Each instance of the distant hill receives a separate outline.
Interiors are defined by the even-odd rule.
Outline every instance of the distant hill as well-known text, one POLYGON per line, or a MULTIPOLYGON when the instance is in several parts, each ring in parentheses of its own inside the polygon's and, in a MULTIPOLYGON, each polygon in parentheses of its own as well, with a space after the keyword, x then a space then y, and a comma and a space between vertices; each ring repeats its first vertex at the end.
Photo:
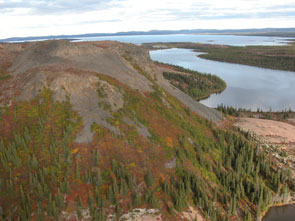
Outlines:
POLYGON ((18 37, 13 37, 4 39, 0 39, 0 42, 6 42, 29 41, 41 40, 62 39, 72 39, 86 37, 94 37, 117 36, 141 35, 158 35, 181 34, 223 34, 246 35, 268 36, 291 37, 295 37, 295 28, 266 28, 262 29, 226 29, 222 30, 218 29, 202 29, 180 30, 162 30, 140 31, 119 32, 115 33, 92 33, 73 35, 60 35, 40 36, 18 37))

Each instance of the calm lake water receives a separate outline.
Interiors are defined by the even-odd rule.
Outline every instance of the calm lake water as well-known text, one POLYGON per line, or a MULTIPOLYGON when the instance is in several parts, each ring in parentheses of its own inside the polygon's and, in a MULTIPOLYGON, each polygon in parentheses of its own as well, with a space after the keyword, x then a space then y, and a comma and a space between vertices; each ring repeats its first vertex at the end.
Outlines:
POLYGON ((267 213, 263 218, 262 221, 294 221, 295 219, 295 205, 284 205, 286 206, 275 207, 271 207, 267 213))
POLYGON ((118 41, 127 43, 140 44, 144 43, 167 42, 194 42, 212 44, 221 44, 237 46, 254 45, 282 45, 286 44, 289 38, 277 37, 251 36, 246 36, 224 35, 203 35, 181 34, 174 34, 172 35, 141 35, 119 36, 115 36, 93 37, 88 37, 80 38, 73 41, 98 41, 107 40, 118 41))
POLYGON ((212 95, 207 99, 200 101, 202 103, 210 107, 216 107, 220 104, 229 105, 235 107, 240 107, 255 110, 258 108, 265 110, 281 110, 290 108, 295 109, 295 72, 291 72, 253 67, 245 65, 233 64, 208 60, 197 57, 198 53, 188 49, 167 49, 163 50, 150 51, 150 55, 152 59, 158 61, 181 66, 201 72, 215 74, 227 82, 227 88, 221 93, 212 95))

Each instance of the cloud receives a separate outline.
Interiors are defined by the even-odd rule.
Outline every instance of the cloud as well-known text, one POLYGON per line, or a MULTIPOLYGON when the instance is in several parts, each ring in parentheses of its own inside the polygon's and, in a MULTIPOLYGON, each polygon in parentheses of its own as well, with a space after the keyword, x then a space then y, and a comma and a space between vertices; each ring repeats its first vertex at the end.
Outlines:
POLYGON ((211 19, 218 18, 237 18, 241 14, 241 18, 257 16, 257 17, 272 16, 292 16, 292 14, 295 10, 295 6, 292 2, 292 0, 281 0, 279 4, 275 1, 258 0, 254 1, 248 0, 230 0, 226 1, 208 0, 205 2, 186 0, 181 1, 177 0, 163 0, 159 1, 152 0, 148 1, 128 0, 86 0, 82 1, 78 0, 2 0, 0 3, 0 13, 4 14, 25 15, 56 15, 64 13, 67 14, 80 13, 78 14, 96 11, 99 12, 107 10, 114 10, 120 11, 122 16, 126 15, 127 16, 135 17, 136 15, 142 19, 152 19, 154 15, 158 18, 168 16, 169 18, 180 19, 189 19, 198 17, 211 19))
POLYGON ((169 17, 173 17, 174 19, 183 20, 195 19, 200 20, 213 20, 226 19, 224 20, 231 19, 251 19, 256 18, 254 19, 265 18, 294 18, 295 16, 295 9, 291 10, 285 11, 265 11, 257 12, 259 11, 249 12, 235 12, 227 11, 229 12, 219 11, 215 11, 211 13, 204 13, 201 11, 188 11, 184 12, 178 11, 170 11, 168 15, 169 17))
POLYGON ((6 1, 0 2, 0 13, 17 13, 21 9, 28 11, 31 14, 46 14, 73 13, 80 13, 104 9, 109 8, 111 4, 116 2, 116 0, 86 0, 82 1, 76 0, 52 0, 48 1, 44 0, 21 0, 17 1, 6 1))
POLYGON ((75 34, 91 32, 112 32, 138 30, 163 29, 172 29, 219 28, 248 28, 271 27, 295 27, 295 6, 292 0, 226 0, 222 1, 218 0, 151 0, 147 1, 133 0, 85 0, 81 1, 77 0, 0 0, 0 21, 5 21, 0 23, 0 38, 15 36, 42 35, 57 34, 75 34))

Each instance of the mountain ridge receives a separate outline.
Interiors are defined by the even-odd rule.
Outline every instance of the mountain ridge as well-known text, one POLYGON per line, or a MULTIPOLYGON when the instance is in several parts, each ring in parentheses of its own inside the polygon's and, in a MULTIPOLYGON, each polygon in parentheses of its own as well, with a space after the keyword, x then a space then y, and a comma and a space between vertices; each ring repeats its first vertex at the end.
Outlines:
POLYGON ((158 35, 181 34, 222 34, 251 35, 272 36, 291 37, 295 37, 295 28, 262 28, 260 29, 196 29, 174 30, 161 30, 139 31, 120 32, 114 33, 90 33, 84 34, 62 35, 53 35, 41 36, 19 37, 11 37, 3 39, 0 39, 0 42, 27 41, 45 40, 60 39, 67 39, 69 40, 77 38, 86 37, 96 37, 117 36, 140 35, 158 35))
MULTIPOLYGON (((91 142, 91 137, 90 126, 93 122, 102 123, 110 129, 117 133, 113 127, 104 121, 110 115, 98 106, 99 100, 103 100, 97 95, 97 85, 112 92, 106 93, 107 101, 113 111, 123 107, 123 94, 106 82, 102 81, 97 75, 102 73, 117 80, 142 93, 154 92, 152 78, 157 78, 157 83, 170 93, 182 100, 191 110, 213 121, 221 120, 221 115, 216 111, 198 103, 182 92, 174 88, 162 77, 161 73, 149 57, 147 50, 134 45, 112 42, 73 43, 65 40, 49 40, 49 41, 30 43, 25 48, 14 60, 9 68, 7 68, 7 73, 16 78, 19 83, 15 86, 17 91, 21 91, 17 99, 26 101, 34 99, 43 88, 50 88, 54 93, 54 100, 63 101, 69 96, 74 109, 80 113, 88 126, 82 130, 82 136, 77 140, 91 142), (104 116, 102 119, 96 113, 104 116), (134 57, 129 57, 131 53, 134 57), (144 69, 139 67, 144 65, 144 69), (87 103, 84 98, 88 99, 87 103)), ((3 87, 2 93, 6 93, 3 87)), ((13 78, 8 81, 14 82, 13 78)))
MULTIPOLYGON (((0 219, 25 220, 53 219, 88 220, 124 220, 136 215, 139 220, 145 218, 152 220, 179 220, 185 217, 189 220, 234 220, 258 218, 270 205, 291 202, 295 188, 293 172, 287 168, 280 168, 268 149, 255 140, 251 133, 240 131, 229 126, 230 121, 225 121, 221 113, 198 103, 191 97, 171 84, 163 75, 164 71, 177 74, 176 80, 184 76, 192 76, 188 79, 204 81, 211 85, 210 76, 187 70, 153 62, 149 57, 148 50, 140 46, 115 42, 74 42, 51 40, 47 41, 17 44, 0 43, 0 215, 0 219)), ((186 87, 185 79, 179 86, 186 87)))

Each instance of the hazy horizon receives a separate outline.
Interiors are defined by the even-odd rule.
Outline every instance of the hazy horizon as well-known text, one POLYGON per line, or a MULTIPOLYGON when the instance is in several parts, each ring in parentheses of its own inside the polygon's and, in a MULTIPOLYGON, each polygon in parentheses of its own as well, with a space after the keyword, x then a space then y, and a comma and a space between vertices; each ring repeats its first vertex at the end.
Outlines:
POLYGON ((84 36, 91 35, 99 37, 110 36, 119 36, 140 35, 164 35, 183 34, 187 34, 208 35, 214 35, 216 34, 221 35, 225 34, 227 35, 232 33, 229 31, 233 31, 232 34, 248 33, 246 31, 250 30, 254 32, 248 32, 251 33, 263 33, 260 31, 270 29, 272 32, 272 29, 278 29, 278 31, 281 31, 281 29, 294 29, 295 32, 295 27, 283 28, 279 28, 273 27, 275 28, 264 27, 266 28, 261 28, 233 29, 191 29, 169 30, 162 30, 160 29, 144 31, 139 30, 135 31, 133 30, 129 31, 115 32, 107 32, 109 33, 101 32, 84 33, 72 34, 60 34, 53 35, 55 34, 45 35, 40 35, 18 36, 13 36, 6 38, 0 39, 1 40, 12 39, 17 38, 21 39, 32 38, 41 39, 44 37, 48 37, 63 36, 67 37, 84 36), (180 33, 182 32, 192 32, 190 33, 180 33), (169 33, 172 32, 174 33, 169 33))

